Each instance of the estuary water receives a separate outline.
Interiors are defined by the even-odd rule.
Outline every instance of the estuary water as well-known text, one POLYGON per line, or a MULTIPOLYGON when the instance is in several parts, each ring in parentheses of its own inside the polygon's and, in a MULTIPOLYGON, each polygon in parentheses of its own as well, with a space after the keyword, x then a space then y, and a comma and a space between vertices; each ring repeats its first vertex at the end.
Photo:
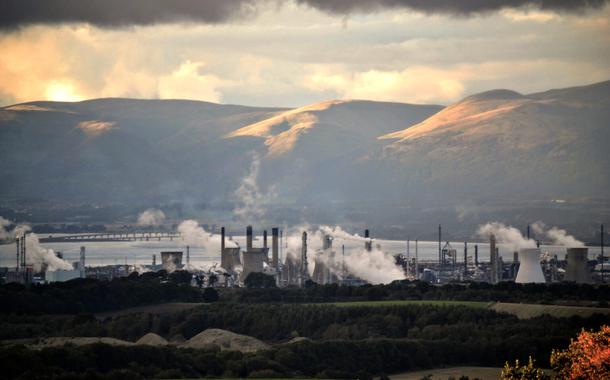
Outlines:
MULTIPOLYGON (((157 263, 160 263, 160 251, 183 251, 186 257, 186 243, 179 238, 172 241, 164 240, 113 242, 77 242, 45 243, 41 244, 44 248, 53 250, 61 253, 66 261, 73 262, 78 261, 81 246, 86 246, 86 266, 96 266, 120 264, 137 265, 148 265, 152 263, 152 256, 157 254, 157 263)), ((205 247, 190 245, 190 262, 196 266, 207 267, 220 262, 220 250, 207 251, 205 247)), ((407 254, 407 241, 374 239, 373 246, 379 245, 383 251, 389 254, 407 254)), ((420 261, 432 261, 438 259, 438 241, 419 241, 418 246, 418 256, 420 261)), ((0 245, 0 267, 16 267, 16 248, 14 244, 0 245)), ((349 255, 352 251, 362 249, 364 242, 337 238, 333 243, 333 247, 337 254, 342 254, 342 246, 345 246, 345 254, 349 255)), ((474 245, 478 244, 478 257, 481 262, 489 261, 489 245, 485 243, 468 242, 468 257, 474 257, 474 245)), ((565 247, 542 245, 542 252, 563 259, 566 251, 565 247)), ((513 250, 511 246, 498 244, 500 255, 506 263, 513 260, 513 250)), ((450 242, 451 246, 457 250, 457 262, 463 262, 464 250, 464 242, 450 242)), ((600 254, 600 247, 589 247, 589 258, 594 259, 600 254)), ((285 257, 288 249, 285 239, 280 246, 280 256, 285 257)), ((238 236, 231 238, 245 248, 245 236, 238 236)), ((263 243, 262 236, 256 236, 254 240, 254 247, 261 247, 263 243)), ((409 251, 410 257, 415 257, 415 242, 411 240, 409 251)), ((310 248, 317 245, 310 241, 310 248)), ((272 242, 269 236, 269 247, 272 242)))

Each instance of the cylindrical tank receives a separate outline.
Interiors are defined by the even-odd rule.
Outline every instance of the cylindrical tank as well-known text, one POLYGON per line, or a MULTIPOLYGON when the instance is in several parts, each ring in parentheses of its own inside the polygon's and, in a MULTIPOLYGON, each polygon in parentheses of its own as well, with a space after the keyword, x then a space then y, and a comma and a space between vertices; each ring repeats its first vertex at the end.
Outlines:
POLYGON ((519 250, 519 256, 520 264, 518 273, 515 280, 516 283, 546 283, 545 278, 540 263, 541 250, 537 248, 529 248, 519 250))
POLYGON ((588 268, 588 248, 568 248, 566 257, 567 263, 564 280, 579 283, 593 283, 591 274, 588 268))

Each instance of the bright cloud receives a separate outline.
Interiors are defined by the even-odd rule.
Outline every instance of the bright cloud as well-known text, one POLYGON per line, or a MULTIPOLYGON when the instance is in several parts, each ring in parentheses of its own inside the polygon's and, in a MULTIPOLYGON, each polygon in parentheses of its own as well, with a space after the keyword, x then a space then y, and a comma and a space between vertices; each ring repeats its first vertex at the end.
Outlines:
POLYGON ((610 79, 610 25, 610 6, 592 13, 560 14, 531 9, 504 10, 498 13, 466 18, 443 15, 428 15, 402 10, 350 16, 347 22, 337 15, 286 2, 282 7, 269 6, 256 12, 256 16, 220 24, 170 24, 113 29, 102 29, 84 24, 29 26, 16 31, 0 33, 0 105, 37 100, 76 100, 100 97, 181 98, 251 105, 297 106, 334 98, 353 98, 406 102, 448 104, 472 93, 493 88, 509 88, 525 93, 610 79))

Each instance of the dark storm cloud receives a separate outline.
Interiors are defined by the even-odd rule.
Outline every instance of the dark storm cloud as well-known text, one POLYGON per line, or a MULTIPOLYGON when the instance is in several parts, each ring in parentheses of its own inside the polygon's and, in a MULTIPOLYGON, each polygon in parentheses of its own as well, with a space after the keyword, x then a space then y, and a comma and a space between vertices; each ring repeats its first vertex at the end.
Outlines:
POLYGON ((254 13, 257 5, 266 0, 0 0, 0 29, 11 29, 21 26, 40 23, 47 24, 77 22, 84 22, 103 27, 115 27, 187 21, 206 23, 219 23, 227 21, 254 13))
POLYGON ((387 9, 410 9, 430 14, 470 15, 495 11, 506 8, 516 8, 526 6, 531 6, 544 10, 561 11, 559 12, 579 11, 601 7, 608 3, 608 0, 297 0, 298 3, 305 4, 325 12, 343 15, 353 13, 361 13, 372 12, 387 9))
MULTIPOLYGON (((11 29, 32 24, 51 24, 77 22, 84 22, 103 27, 116 27, 187 21, 205 23, 221 23, 255 14, 258 7, 268 3, 281 4, 289 1, 283 0, 0 0, 0 29, 11 29)), ((410 9, 431 14, 436 13, 458 15, 468 15, 524 6, 532 6, 543 10, 566 11, 580 11, 593 8, 600 8, 610 0, 443 0, 294 0, 300 4, 304 4, 327 13, 344 15, 352 13, 374 12, 387 9, 410 9)))

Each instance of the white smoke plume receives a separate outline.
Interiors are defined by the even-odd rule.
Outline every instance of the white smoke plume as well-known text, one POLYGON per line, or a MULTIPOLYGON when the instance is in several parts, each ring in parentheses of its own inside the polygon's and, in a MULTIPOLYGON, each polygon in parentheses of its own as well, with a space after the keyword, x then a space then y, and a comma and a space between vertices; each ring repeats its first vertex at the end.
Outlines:
POLYGON ((568 234, 566 230, 556 227, 552 227, 548 229, 544 222, 538 221, 532 225, 532 228, 537 235, 544 236, 551 240, 552 244, 562 246, 573 248, 578 248, 585 247, 585 244, 577 239, 573 236, 568 234))
POLYGON ((494 235, 498 243, 509 245, 513 251, 517 251, 523 248, 536 248, 536 244, 535 240, 525 238, 517 228, 511 226, 507 226, 502 223, 496 222, 484 224, 478 228, 477 235, 486 239, 492 234, 494 235))
POLYGON ((137 224, 141 226, 157 226, 161 224, 165 219, 165 215, 163 211, 159 209, 150 208, 139 214, 137 224))
MULTIPOLYGON (((200 247, 204 248, 206 252, 219 252, 221 245, 221 236, 216 234, 212 234, 208 232, 202 227, 201 227, 197 221, 193 220, 184 220, 178 227, 178 231, 187 245, 195 247, 200 247)), ((225 247, 237 247, 237 244, 231 240, 225 239, 225 247)))
POLYGON ((378 248, 374 248, 371 252, 365 250, 363 246, 356 249, 347 249, 344 258, 341 253, 341 241, 358 241, 363 243, 368 240, 356 234, 349 234, 339 226, 320 226, 316 228, 306 225, 293 228, 288 236, 288 252, 295 258, 300 259, 302 231, 306 231, 308 235, 308 271, 311 276, 315 268, 316 261, 322 262, 329 268, 331 272, 339 277, 343 276, 343 267, 349 273, 373 284, 386 283, 405 278, 403 271, 396 263, 393 256, 378 248), (327 252, 322 251, 322 242, 325 235, 330 235, 333 239, 334 258, 327 252))
POLYGON ((12 238, 12 236, 8 231, 8 227, 12 225, 12 222, 0 216, 0 240, 4 240, 12 238))
POLYGON ((250 222, 255 220, 259 220, 265 216, 268 206, 275 197, 275 193, 271 187, 267 193, 262 193, 259 188, 257 183, 260 166, 260 159, 257 153, 253 151, 250 169, 248 175, 242 179, 242 183, 235 192, 237 203, 233 211, 235 216, 240 220, 246 222, 250 222))
POLYGON ((73 269, 72 265, 66 261, 57 257, 53 250, 42 247, 38 237, 35 233, 30 233, 31 229, 28 225, 22 224, 17 225, 13 230, 7 230, 8 225, 9 226, 13 224, 6 219, 0 216, 0 237, 7 239, 12 239, 25 233, 26 235, 26 265, 32 265, 35 272, 39 272, 46 267, 46 271, 69 270, 73 269))

